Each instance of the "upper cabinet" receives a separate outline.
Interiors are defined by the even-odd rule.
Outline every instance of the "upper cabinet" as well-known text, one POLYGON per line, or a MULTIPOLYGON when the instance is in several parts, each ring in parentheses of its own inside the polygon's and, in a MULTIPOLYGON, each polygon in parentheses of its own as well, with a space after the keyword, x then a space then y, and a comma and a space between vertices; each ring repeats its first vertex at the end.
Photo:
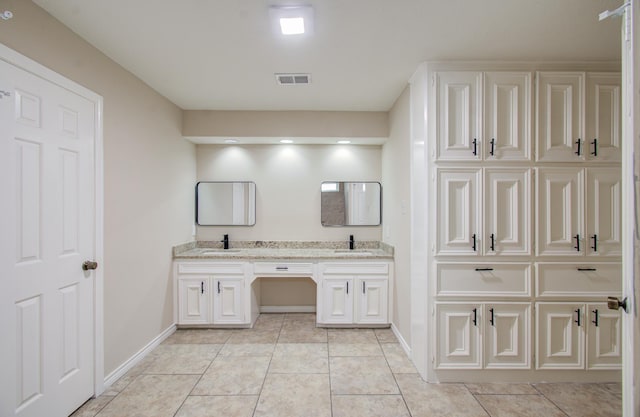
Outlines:
POLYGON ((435 74, 437 119, 437 159, 445 161, 479 160, 530 160, 531 104, 531 74, 527 72, 495 72, 443 71, 435 74))
POLYGON ((537 160, 543 162, 577 162, 586 161, 616 162, 620 160, 620 128, 621 122, 620 105, 620 75, 616 73, 552 72, 537 72, 537 160))

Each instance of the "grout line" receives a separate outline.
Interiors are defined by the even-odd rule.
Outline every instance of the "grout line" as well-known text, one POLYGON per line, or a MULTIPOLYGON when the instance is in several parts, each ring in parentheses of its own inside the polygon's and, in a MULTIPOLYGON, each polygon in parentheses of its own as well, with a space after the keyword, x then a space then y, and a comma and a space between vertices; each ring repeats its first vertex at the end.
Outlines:
POLYGON ((530 384, 541 396, 547 400, 556 407, 564 414, 568 417, 570 417, 570 415, 566 412, 557 404, 552 400, 546 396, 543 392, 539 390, 535 384, 530 384))

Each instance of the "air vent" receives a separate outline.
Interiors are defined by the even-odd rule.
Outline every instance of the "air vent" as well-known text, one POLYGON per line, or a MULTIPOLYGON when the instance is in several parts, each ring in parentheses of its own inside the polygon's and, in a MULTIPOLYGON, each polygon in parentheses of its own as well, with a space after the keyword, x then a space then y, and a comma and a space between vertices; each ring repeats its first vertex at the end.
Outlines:
POLYGON ((278 84, 283 85, 293 85, 310 84, 311 80, 310 74, 290 74, 276 73, 275 75, 278 84))

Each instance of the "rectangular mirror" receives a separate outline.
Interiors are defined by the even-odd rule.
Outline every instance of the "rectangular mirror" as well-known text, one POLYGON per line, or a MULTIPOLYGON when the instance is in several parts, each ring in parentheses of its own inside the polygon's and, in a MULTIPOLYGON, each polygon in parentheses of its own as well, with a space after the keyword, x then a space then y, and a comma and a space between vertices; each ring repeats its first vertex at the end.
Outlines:
POLYGON ((321 187, 321 224, 324 226, 377 226, 381 224, 381 186, 379 182, 322 182, 321 187))
POLYGON ((201 181, 196 184, 196 224, 203 226, 251 226, 255 225, 255 183, 251 182, 219 182, 201 181))

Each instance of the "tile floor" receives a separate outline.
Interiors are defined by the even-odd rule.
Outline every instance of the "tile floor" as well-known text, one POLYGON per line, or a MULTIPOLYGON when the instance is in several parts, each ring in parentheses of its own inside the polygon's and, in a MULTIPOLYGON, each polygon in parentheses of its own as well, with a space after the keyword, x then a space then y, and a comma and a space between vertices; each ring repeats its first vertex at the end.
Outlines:
POLYGON ((243 330, 220 330, 216 329, 178 330, 133 369, 114 384, 101 396, 90 401, 74 413, 73 417, 299 417, 452 417, 483 416, 608 417, 621 415, 621 392, 618 384, 427 384, 421 380, 390 329, 320 329, 315 327, 315 316, 311 314, 269 314, 260 316, 254 328, 243 330))

